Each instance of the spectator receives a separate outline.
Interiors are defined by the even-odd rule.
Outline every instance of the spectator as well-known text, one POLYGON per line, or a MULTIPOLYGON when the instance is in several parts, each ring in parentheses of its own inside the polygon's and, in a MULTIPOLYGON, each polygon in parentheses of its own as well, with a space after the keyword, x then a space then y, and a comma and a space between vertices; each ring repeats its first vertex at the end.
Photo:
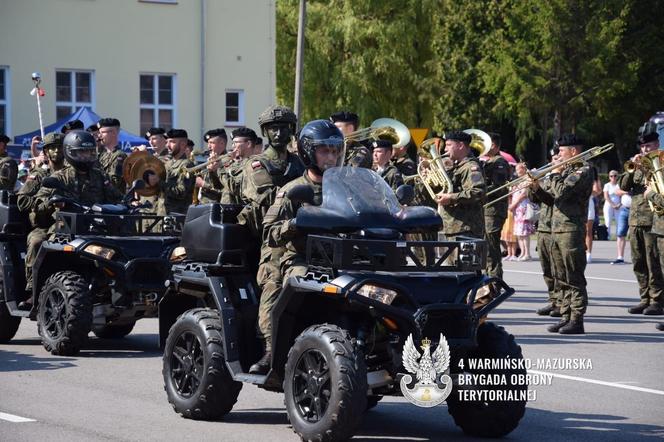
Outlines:
MULTIPOLYGON (((512 196, 512 199, 508 210, 514 214, 514 234, 517 238, 518 244, 521 251, 520 256, 515 260, 522 261, 529 261, 531 258, 529 246, 530 242, 530 237, 535 231, 533 222, 526 218, 529 202, 527 192, 527 188, 521 186, 512 196)), ((525 163, 519 163, 516 167, 516 171, 517 177, 522 177, 527 171, 525 163)))
POLYGON ((629 221, 629 215, 631 204, 631 197, 628 192, 623 192, 620 201, 620 206, 617 217, 617 229, 616 233, 617 239, 617 258, 610 264, 624 264, 624 251, 626 243, 626 236, 628 231, 629 221))
POLYGON ((586 235, 585 239, 586 251, 586 259, 587 263, 592 263, 592 251, 594 228, 595 222, 597 217, 596 213, 597 197, 602 194, 602 187, 596 166, 591 166, 591 171, 593 178, 593 186, 591 195, 589 199, 587 220, 586 225, 586 235))
POLYGON ((609 173, 609 181, 605 184, 603 189, 604 199, 603 212, 604 218, 604 222, 607 228, 607 232, 608 238, 611 238, 611 226, 613 219, 618 225, 618 216, 621 205, 621 197, 627 193, 619 188, 618 181, 618 171, 612 169, 609 173))

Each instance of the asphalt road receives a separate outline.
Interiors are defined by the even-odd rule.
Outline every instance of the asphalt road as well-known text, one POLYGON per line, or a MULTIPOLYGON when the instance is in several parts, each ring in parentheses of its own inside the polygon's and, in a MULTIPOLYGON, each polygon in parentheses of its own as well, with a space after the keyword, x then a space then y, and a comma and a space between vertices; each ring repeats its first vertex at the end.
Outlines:
MULTIPOLYGON (((92 339, 78 357, 52 357, 40 344, 35 323, 24 321, 15 339, 8 345, 0 345, 0 441, 185 441, 248 441, 297 440, 287 423, 282 395, 244 386, 233 412, 219 422, 198 422, 184 419, 175 414, 167 402, 161 375, 161 356, 157 346, 157 320, 140 321, 131 336, 119 341, 92 339), (20 417, 30 421, 16 422, 20 417)), ((544 302, 545 290, 537 262, 506 262, 506 279, 518 292, 491 318, 513 333, 528 359, 566 360, 572 358, 590 358, 593 370, 560 370, 555 367, 541 371, 554 374, 551 385, 531 386, 537 392, 536 400, 529 403, 526 414, 519 427, 505 439, 514 441, 603 440, 650 440, 664 437, 664 387, 662 383, 664 359, 664 333, 654 329, 659 318, 629 315, 625 309, 637 301, 637 286, 630 265, 614 266, 608 263, 615 257, 614 242, 597 242, 593 253, 594 261, 587 269, 590 303, 586 320, 586 336, 567 336, 550 334, 544 329, 553 319, 536 316, 533 311, 544 302)), ((355 440, 470 440, 455 426, 444 405, 429 409, 418 408, 402 399, 387 398, 367 414, 355 440)))

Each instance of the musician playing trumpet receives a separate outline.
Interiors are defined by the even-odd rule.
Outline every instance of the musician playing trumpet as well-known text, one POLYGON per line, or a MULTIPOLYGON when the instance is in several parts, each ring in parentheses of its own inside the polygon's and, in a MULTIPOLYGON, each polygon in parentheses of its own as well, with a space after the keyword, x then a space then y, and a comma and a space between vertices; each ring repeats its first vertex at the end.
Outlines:
POLYGON ((196 187, 200 190, 198 199, 201 204, 216 202, 220 202, 223 193, 224 181, 223 176, 227 164, 231 163, 231 157, 226 153, 227 141, 226 131, 222 128, 216 128, 205 133, 204 138, 207 143, 209 154, 208 163, 206 167, 196 178, 196 187))

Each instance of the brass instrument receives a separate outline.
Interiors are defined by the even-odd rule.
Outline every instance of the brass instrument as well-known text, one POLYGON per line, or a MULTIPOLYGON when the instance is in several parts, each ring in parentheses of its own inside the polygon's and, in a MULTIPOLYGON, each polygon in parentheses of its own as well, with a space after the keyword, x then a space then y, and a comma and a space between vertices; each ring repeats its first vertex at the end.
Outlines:
MULTIPOLYGON (((656 150, 643 155, 634 161, 627 161, 624 166, 624 170, 629 173, 633 173, 636 169, 641 169, 648 179, 648 185, 657 193, 664 194, 664 151, 656 150)), ((652 212, 658 215, 664 215, 664 207, 655 206, 651 201, 647 201, 652 212)))
POLYGON ((344 137, 344 141, 347 145, 350 143, 357 143, 362 141, 382 139, 392 141, 393 146, 399 148, 405 146, 410 140, 410 133, 407 127, 402 123, 397 120, 389 118, 381 118, 373 121, 369 127, 363 128, 350 133, 344 137))
POLYGON ((445 161, 450 161, 449 156, 439 154, 443 139, 435 137, 425 140, 418 148, 418 154, 421 159, 417 167, 417 174, 404 177, 404 182, 416 179, 420 179, 434 202, 438 194, 443 193, 451 193, 453 186, 452 181, 446 171, 445 161))
POLYGON ((123 161, 123 177, 126 184, 131 186, 134 180, 140 179, 146 181, 145 187, 135 192, 142 196, 155 196, 159 191, 158 186, 149 186, 146 179, 146 173, 151 172, 159 176, 161 181, 166 180, 166 172, 164 163, 155 156, 146 151, 138 151, 131 154, 123 161))
POLYGON ((474 153, 477 158, 487 155, 490 150, 492 145, 491 137, 485 132, 478 129, 467 129, 462 132, 469 134, 472 138, 469 146, 474 153))
POLYGON ((614 148, 614 143, 610 143, 603 146, 596 146, 585 151, 559 163, 549 163, 534 171, 529 171, 525 174, 489 192, 487 196, 495 193, 510 187, 517 187, 506 194, 502 195, 491 200, 484 205, 485 208, 494 204, 508 197, 520 189, 521 185, 530 180, 538 180, 542 178, 552 171, 556 169, 568 166, 577 167, 581 167, 587 161, 603 154, 614 148))

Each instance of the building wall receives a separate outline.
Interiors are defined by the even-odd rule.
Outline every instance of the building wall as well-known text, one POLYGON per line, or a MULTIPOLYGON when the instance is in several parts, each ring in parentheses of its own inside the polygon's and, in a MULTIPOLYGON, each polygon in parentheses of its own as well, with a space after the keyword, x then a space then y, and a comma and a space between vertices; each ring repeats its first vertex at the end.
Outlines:
POLYGON ((200 145, 204 131, 216 127, 225 127, 225 90, 244 90, 244 124, 257 130, 257 115, 275 100, 274 52, 275 48, 275 6, 273 0, 180 0, 172 4, 135 0, 0 0, 0 66, 9 66, 11 125, 8 132, 12 136, 37 129, 38 119, 35 98, 28 94, 32 87, 31 72, 41 72, 46 96, 41 100, 45 125, 56 121, 55 98, 55 69, 94 70, 94 87, 93 110, 100 115, 119 118, 125 130, 139 135, 139 73, 176 74, 175 126, 188 130, 190 137, 200 145), (205 58, 201 43, 203 29, 205 33, 205 58))

